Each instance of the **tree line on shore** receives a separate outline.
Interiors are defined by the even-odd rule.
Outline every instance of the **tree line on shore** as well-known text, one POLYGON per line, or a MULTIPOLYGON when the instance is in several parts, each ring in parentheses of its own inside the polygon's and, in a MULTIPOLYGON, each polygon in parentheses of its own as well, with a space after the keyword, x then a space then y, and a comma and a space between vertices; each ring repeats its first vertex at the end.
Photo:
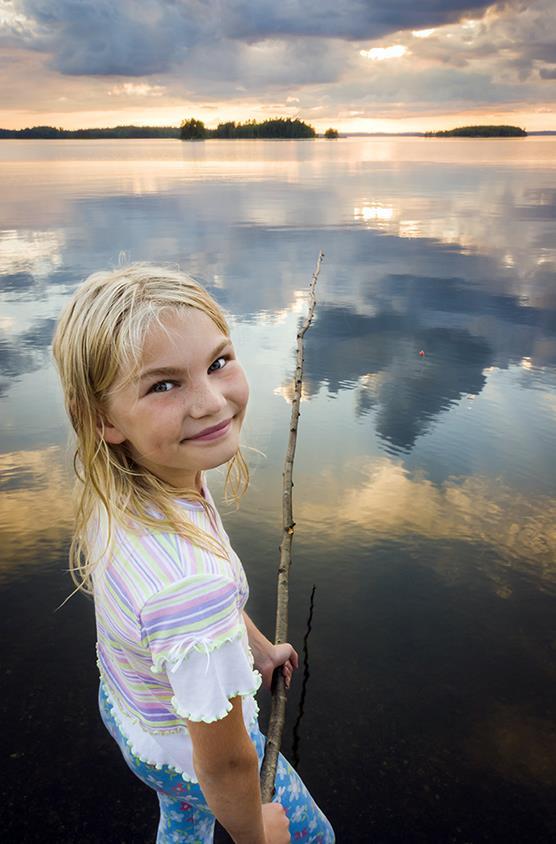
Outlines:
MULTIPOLYGON (((203 140, 213 138, 223 139, 240 138, 313 138, 317 136, 314 127, 296 118, 274 118, 259 122, 252 120, 241 123, 233 121, 219 123, 216 129, 208 129, 202 121, 192 118, 183 121, 179 127, 166 126, 162 127, 126 125, 113 127, 69 130, 50 126, 35 126, 19 130, 7 129, 0 129, 0 138, 25 139, 99 139, 122 138, 174 138, 184 140, 203 140)), ((333 139, 338 137, 338 130, 330 128, 324 134, 325 138, 333 139)))
POLYGON ((17 130, 0 129, 0 138, 62 139, 80 138, 85 139, 120 138, 180 138, 180 127, 159 127, 124 125, 110 128, 100 128, 69 130, 48 126, 38 126, 17 130))
MULTIPOLYGON (((208 129, 203 122, 194 118, 182 121, 180 127, 164 126, 146 126, 124 125, 113 127, 69 130, 48 126, 36 126, 18 130, 0 129, 0 138, 59 139, 163 138, 172 138, 184 140, 226 139, 263 139, 316 138, 315 128, 297 118, 273 118, 259 122, 252 120, 241 123, 231 121, 219 123, 215 129, 208 129)), ((522 128, 506 125, 477 125, 424 133, 425 137, 525 137, 528 133, 522 128)), ((338 138, 338 130, 329 127, 324 134, 324 138, 333 139, 338 138)))

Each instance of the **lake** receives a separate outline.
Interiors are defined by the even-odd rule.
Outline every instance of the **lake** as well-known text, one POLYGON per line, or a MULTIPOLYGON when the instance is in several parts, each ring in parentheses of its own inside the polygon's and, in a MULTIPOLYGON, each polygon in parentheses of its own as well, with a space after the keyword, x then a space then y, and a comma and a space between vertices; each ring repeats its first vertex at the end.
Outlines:
MULTIPOLYGON (((56 316, 77 283, 94 270, 134 259, 177 264, 207 286, 230 316, 233 338, 251 384, 251 402, 243 439, 253 481, 238 513, 223 506, 223 519, 250 579, 249 613, 272 638, 281 514, 281 473, 288 435, 295 338, 319 250, 324 250, 315 323, 306 337, 305 377, 294 478, 295 543, 291 576, 290 637, 304 659, 290 693, 284 749, 337 829, 338 842, 458 842, 548 842, 556 837, 556 614, 556 138, 518 139, 349 138, 336 141, 1 141, 0 148, 0 561, 3 694, 4 745, 3 826, 7 840, 141 844, 155 839, 157 799, 130 775, 97 715, 94 614, 91 602, 78 594, 57 611, 72 586, 66 570, 72 503, 68 429, 49 349, 56 316)), ((210 483, 217 502, 221 500, 222 476, 215 472, 210 483)), ((269 701, 260 693, 261 725, 265 727, 269 701)))

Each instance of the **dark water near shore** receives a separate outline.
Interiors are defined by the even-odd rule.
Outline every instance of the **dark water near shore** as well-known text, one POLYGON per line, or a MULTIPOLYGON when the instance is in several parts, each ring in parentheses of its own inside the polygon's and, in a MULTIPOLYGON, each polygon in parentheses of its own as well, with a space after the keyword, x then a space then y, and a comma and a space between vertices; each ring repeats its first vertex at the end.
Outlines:
MULTIPOLYGON (((90 272, 128 259, 174 262, 203 282, 231 314, 235 344, 250 379, 252 398, 245 436, 253 483, 239 513, 222 514, 250 579, 250 615, 272 635, 283 460, 287 437, 295 332, 319 248, 326 252, 318 289, 317 320, 307 336, 305 389, 295 469, 295 554, 291 586, 291 639, 302 651, 313 584, 316 588, 305 664, 291 692, 284 747, 345 842, 548 842, 555 839, 556 733, 556 140, 360 139, 333 142, 3 141, 0 147, 0 610, 3 732, 3 828, 5 840, 142 844, 155 839, 157 801, 129 774, 97 717, 93 606, 80 596, 54 612, 71 587, 65 568, 71 517, 71 493, 66 424, 49 348, 56 315, 75 285, 90 272)), ((222 478, 215 473, 211 486, 218 501, 222 478)), ((268 705, 261 695, 263 728, 268 705)))

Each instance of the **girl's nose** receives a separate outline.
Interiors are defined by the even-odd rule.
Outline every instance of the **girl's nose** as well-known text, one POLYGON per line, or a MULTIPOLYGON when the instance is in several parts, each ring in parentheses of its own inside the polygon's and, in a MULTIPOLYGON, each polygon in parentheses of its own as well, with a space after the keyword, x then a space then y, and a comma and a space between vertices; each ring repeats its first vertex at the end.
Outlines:
POLYGON ((219 413, 226 405, 226 400, 218 387, 208 381, 206 381, 201 384, 196 385, 193 392, 189 412, 192 417, 197 418, 201 418, 207 416, 213 416, 219 413))

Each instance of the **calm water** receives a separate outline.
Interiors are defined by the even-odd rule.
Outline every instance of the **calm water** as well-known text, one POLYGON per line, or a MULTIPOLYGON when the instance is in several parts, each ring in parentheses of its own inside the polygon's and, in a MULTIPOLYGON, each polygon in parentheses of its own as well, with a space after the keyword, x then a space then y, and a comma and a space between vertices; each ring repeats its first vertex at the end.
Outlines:
MULTIPOLYGON (((231 315, 234 338, 251 383, 252 401, 244 436, 254 479, 240 512, 224 516, 251 583, 250 613, 272 636, 283 457, 286 445, 295 334, 319 248, 327 253, 318 286, 317 320, 307 337, 305 392, 295 470, 296 533, 290 623, 292 640, 302 651, 313 584, 316 588, 304 666, 291 693, 285 749, 338 830, 338 844, 360 842, 548 842, 556 835, 555 624, 556 561, 556 139, 474 140, 406 138, 300 142, 4 141, 0 144, 0 572, 4 725, 10 725, 4 747, 3 828, 9 840, 140 844, 154 840, 156 801, 127 771, 96 716, 93 606, 80 596, 54 612, 69 590, 66 557, 71 520, 71 493, 66 424, 49 350, 54 322, 65 299, 88 272, 128 259, 176 262, 206 285, 231 315)), ((211 482, 218 501, 222 478, 217 473, 211 482)))

